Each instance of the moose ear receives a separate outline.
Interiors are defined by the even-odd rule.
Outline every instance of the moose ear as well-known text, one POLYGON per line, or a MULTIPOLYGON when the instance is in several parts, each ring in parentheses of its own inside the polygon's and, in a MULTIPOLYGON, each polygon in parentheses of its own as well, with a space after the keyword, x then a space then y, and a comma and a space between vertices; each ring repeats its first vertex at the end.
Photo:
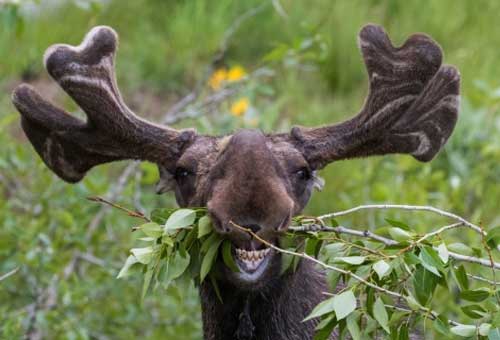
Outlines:
POLYGON ((91 30, 79 46, 54 45, 45 52, 44 62, 49 73, 83 110, 87 116, 87 121, 80 120, 42 98, 31 86, 24 84, 15 89, 11 100, 21 114, 22 128, 35 149, 48 167, 64 180, 74 182, 81 180, 89 169, 99 164, 118 160, 131 159, 152 161, 164 167, 171 167, 186 145, 196 134, 191 130, 180 131, 148 122, 135 115, 125 104, 117 87, 114 70, 114 58, 118 42, 118 37, 115 31, 108 27, 100 26, 91 30))
POLYGON ((442 56, 441 48, 428 35, 416 34, 408 38, 401 47, 394 47, 381 26, 369 25, 363 28, 359 35, 359 44, 369 77, 369 93, 362 110, 357 116, 340 124, 316 128, 308 128, 294 127, 291 132, 292 140, 303 153, 314 168, 321 168, 333 161, 350 158, 395 153, 408 153, 420 161, 430 161, 444 145, 451 134, 457 121, 459 102, 460 75, 454 66, 441 66, 442 56))

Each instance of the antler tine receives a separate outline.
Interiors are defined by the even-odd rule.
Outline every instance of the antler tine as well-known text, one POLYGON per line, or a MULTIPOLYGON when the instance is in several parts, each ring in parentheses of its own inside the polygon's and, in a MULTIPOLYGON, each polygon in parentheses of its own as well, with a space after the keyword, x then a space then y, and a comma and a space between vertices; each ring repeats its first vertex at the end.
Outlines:
POLYGON ((114 72, 114 58, 118 43, 118 36, 114 30, 103 25, 92 29, 86 36, 81 44, 75 47, 58 43, 48 48, 44 56, 44 63, 48 72, 85 112, 88 118, 85 123, 46 101, 30 85, 21 85, 13 93, 13 102, 22 115, 22 127, 37 151, 48 166, 63 179, 73 182, 80 180, 91 167, 103 163, 123 159, 138 159, 152 161, 167 168, 178 156, 185 143, 192 139, 195 133, 191 130, 180 131, 148 122, 135 115, 125 104, 118 89, 114 72))
POLYGON ((459 103, 458 97, 460 77, 458 72, 453 66, 441 66, 442 58, 441 48, 429 37, 423 34, 416 34, 409 37, 401 47, 394 47, 382 27, 373 25, 363 27, 359 35, 359 44, 369 77, 369 93, 361 111, 357 116, 340 124, 317 128, 293 128, 291 132, 292 137, 314 167, 320 168, 332 161, 355 157, 393 153, 408 153, 421 161, 428 161, 434 157, 448 139, 456 123, 459 103))

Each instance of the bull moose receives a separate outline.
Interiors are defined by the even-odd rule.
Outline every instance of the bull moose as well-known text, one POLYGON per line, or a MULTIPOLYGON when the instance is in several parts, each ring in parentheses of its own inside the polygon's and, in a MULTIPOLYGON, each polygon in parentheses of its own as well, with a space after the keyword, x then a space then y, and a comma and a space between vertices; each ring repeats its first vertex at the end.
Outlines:
POLYGON ((44 63, 48 72, 87 115, 86 121, 77 118, 44 99, 30 85, 22 84, 15 89, 12 99, 21 116, 22 128, 37 152, 48 167, 63 180, 72 183, 80 181, 91 167, 104 163, 128 159, 148 161, 157 164, 161 176, 156 190, 161 193, 173 190, 180 207, 207 206, 215 231, 231 242, 240 272, 232 272, 222 262, 217 264, 223 274, 218 281, 224 304, 219 301, 210 282, 203 282, 200 287, 204 337, 208 340, 238 339, 285 340, 312 339, 318 320, 302 321, 323 298, 327 287, 324 273, 308 261, 302 261, 294 272, 280 275, 281 255, 233 225, 231 221, 250 230, 274 245, 287 229, 293 216, 300 213, 309 201, 313 188, 318 185, 317 171, 332 162, 350 158, 399 153, 409 154, 419 161, 429 162, 445 144, 455 126, 458 112, 460 75, 455 67, 442 64, 442 51, 438 44, 425 34, 413 34, 399 47, 394 47, 384 30, 377 25, 367 25, 359 32, 359 44, 369 77, 369 93, 359 114, 343 123, 313 128, 293 127, 289 133, 266 133, 256 130, 244 129, 225 136, 211 136, 199 134, 193 129, 178 130, 149 122, 135 115, 125 104, 117 86, 114 71, 114 59, 119 37, 111 27, 100 26, 92 29, 77 47, 61 44, 52 46, 45 52, 44 63))

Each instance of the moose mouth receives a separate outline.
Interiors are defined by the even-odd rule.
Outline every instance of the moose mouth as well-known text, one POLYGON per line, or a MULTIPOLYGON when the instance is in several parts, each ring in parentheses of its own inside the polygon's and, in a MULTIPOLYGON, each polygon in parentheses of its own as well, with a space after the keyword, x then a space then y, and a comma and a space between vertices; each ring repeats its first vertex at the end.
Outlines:
POLYGON ((270 247, 266 247, 258 250, 253 249, 251 250, 242 248, 238 248, 234 248, 235 261, 240 273, 235 273, 241 281, 245 281, 249 283, 257 281, 265 272, 270 262, 273 252, 270 247))

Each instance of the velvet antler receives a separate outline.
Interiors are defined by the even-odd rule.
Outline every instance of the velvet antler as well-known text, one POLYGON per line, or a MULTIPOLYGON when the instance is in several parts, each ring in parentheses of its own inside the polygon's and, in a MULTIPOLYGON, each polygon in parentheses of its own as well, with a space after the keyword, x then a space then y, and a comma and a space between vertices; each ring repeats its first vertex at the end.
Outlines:
POLYGON ((345 122, 335 125, 317 128, 308 128, 294 127, 291 132, 292 140, 302 151, 313 167, 320 168, 333 161, 349 158, 394 153, 407 153, 413 155, 419 161, 430 161, 446 142, 456 123, 459 104, 459 91, 460 75, 453 66, 441 66, 442 58, 441 48, 428 36, 421 34, 412 35, 401 47, 395 48, 381 26, 367 25, 359 33, 359 44, 369 77, 369 93, 362 110, 357 116, 345 122))
POLYGON ((24 84, 15 89, 12 97, 13 103, 22 115, 22 127, 36 150, 48 167, 64 180, 74 182, 81 180, 89 169, 98 164, 125 159, 138 159, 152 161, 166 168, 172 166, 184 145, 194 137, 194 130, 179 131, 150 123, 137 116, 124 104, 117 86, 114 71, 114 57, 118 42, 117 34, 110 27, 100 26, 91 30, 79 46, 55 45, 46 50, 44 61, 47 71, 84 111, 88 118, 86 122, 74 117, 42 98, 31 86, 24 84))

